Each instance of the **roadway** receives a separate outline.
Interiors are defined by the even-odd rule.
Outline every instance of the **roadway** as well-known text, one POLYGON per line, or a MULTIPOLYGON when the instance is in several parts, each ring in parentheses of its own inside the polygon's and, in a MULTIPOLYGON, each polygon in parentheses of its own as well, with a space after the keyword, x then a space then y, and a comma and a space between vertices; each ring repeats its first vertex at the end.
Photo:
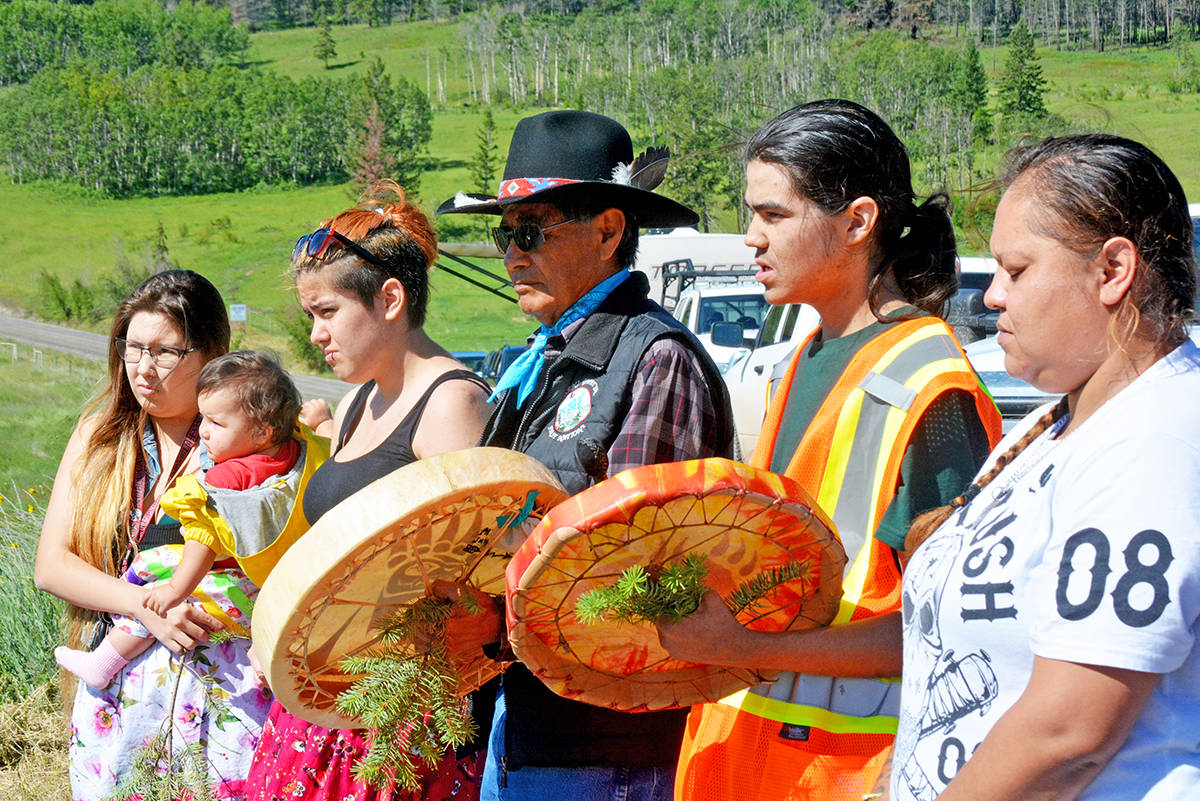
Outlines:
MULTIPOLYGON (((0 341, 14 342, 61 351, 85 358, 103 361, 107 358, 108 337, 98 334, 10 316, 0 315, 0 341)), ((292 373, 291 376, 301 394, 306 400, 317 397, 325 398, 332 404, 340 400, 351 387, 338 379, 330 379, 292 373)))

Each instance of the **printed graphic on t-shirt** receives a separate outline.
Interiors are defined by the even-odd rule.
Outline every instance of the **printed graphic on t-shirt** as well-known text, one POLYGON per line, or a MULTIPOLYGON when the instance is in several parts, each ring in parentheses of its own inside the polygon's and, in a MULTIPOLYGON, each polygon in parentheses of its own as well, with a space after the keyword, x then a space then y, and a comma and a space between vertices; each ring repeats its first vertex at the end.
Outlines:
MULTIPOLYGON (((932 801, 968 759, 967 745, 953 735, 958 721, 973 713, 985 713, 997 696, 998 682, 986 649, 963 654, 943 647, 939 623, 947 584, 905 584, 903 599, 906 626, 905 650, 913 649, 931 669, 923 675, 923 686, 916 694, 922 701, 913 743, 897 743, 897 753, 907 753, 907 760, 898 767, 912 797, 932 801), (917 750, 933 742, 938 753, 936 785, 918 764, 917 750)), ((1007 488, 987 504, 972 504, 958 511, 951 531, 942 533, 922 546, 921 554, 926 575, 943 575, 960 586, 948 596, 958 603, 958 614, 962 621, 977 620, 987 621, 1018 617, 1011 581, 991 580, 988 569, 994 561, 1000 567, 1007 565, 1013 554, 1013 542, 1005 533, 1017 518, 1006 507, 1012 491, 1007 488), (964 552, 966 558, 955 564, 964 552)), ((905 687, 905 698, 913 697, 905 687)))
MULTIPOLYGON (((1194 402, 1200 394, 1200 350, 1188 344, 1146 373, 1069 435, 1059 438, 1065 419, 1031 443, 966 507, 957 511, 913 556, 903 577, 904 663, 901 712, 891 784, 893 798, 932 801, 942 793, 1028 687, 1036 658, 1161 675, 1121 748, 1087 786, 1079 801, 1167 801, 1200 796, 1200 717, 1180 712, 1199 704, 1200 578, 1200 505, 1200 421, 1194 402)), ((997 449, 1004 453, 1034 422, 1030 417, 997 449)))

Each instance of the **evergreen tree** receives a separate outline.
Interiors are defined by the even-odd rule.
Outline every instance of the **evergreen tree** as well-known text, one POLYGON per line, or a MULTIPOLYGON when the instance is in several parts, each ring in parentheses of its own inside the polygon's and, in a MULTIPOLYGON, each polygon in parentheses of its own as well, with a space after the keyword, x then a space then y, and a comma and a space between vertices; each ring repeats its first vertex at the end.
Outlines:
POLYGON ((362 119, 366 120, 374 103, 377 107, 385 130, 384 143, 386 151, 395 161, 393 177, 411 196, 417 193, 421 175, 425 168, 425 151, 432 133, 432 114, 426 94, 402 76, 393 84, 380 57, 376 56, 368 65, 360 84, 361 88, 358 102, 362 119))
POLYGON ((396 169, 396 160, 394 154, 388 149, 386 130, 380 111, 378 103, 373 101, 364 124, 364 135, 362 143, 357 153, 354 157, 352 178, 357 190, 361 191, 383 179, 392 178, 396 169))
POLYGON ((323 5, 318 12, 317 21, 318 35, 314 50, 314 55, 323 62, 325 69, 329 69, 329 59, 336 57, 336 44, 332 35, 331 24, 323 5))
MULTIPOLYGON (((473 184, 482 193, 496 192, 497 154, 497 146, 495 140, 495 126, 492 111, 488 107, 484 113, 484 118, 477 133, 477 147, 470 165, 470 173, 473 184)), ((483 223, 483 234, 486 240, 489 225, 485 219, 483 223)))
POLYGON ((951 107, 971 118, 974 138, 984 141, 990 137, 991 129, 991 115, 987 107, 988 93, 988 79, 981 62, 980 53, 972 39, 956 58, 949 98, 951 107))
POLYGON ((1009 39, 1009 50, 998 84, 998 102, 1000 113, 1006 117, 1021 117, 1042 118, 1047 115, 1044 99, 1046 83, 1038 57, 1034 50, 1034 36, 1022 19, 1011 33, 1009 39))

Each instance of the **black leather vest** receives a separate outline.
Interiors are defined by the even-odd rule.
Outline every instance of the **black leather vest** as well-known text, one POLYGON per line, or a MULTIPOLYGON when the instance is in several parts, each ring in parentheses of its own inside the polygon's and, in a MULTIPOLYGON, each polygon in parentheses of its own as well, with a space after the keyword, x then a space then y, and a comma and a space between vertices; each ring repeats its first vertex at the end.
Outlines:
POLYGON ((516 392, 505 392, 480 439, 482 444, 513 449, 535 457, 552 470, 572 495, 594 484, 578 454, 577 441, 593 439, 606 451, 612 445, 630 409, 633 377, 648 347, 661 338, 677 339, 695 353, 704 370, 706 382, 717 410, 717 429, 707 441, 713 443, 711 455, 732 454, 733 426, 726 385, 701 344, 690 331, 647 297, 648 283, 643 274, 635 272, 608 297, 583 323, 562 352, 545 367, 524 409, 516 409, 516 392))
MULTIPOLYGON (((647 348, 657 340, 668 336, 683 343, 697 355, 717 411, 717 428, 706 440, 712 450, 693 456, 732 455, 733 425, 728 392, 709 356, 692 333, 647 297, 648 282, 642 273, 633 273, 587 318, 557 358, 546 366, 524 409, 516 410, 515 391, 506 391, 484 432, 481 444, 509 448, 529 454, 548 466, 570 493, 577 493, 594 483, 580 456, 579 439, 595 439, 605 452, 612 445, 630 408, 633 378, 647 348)), ((558 697, 519 663, 509 667, 503 678, 507 708, 505 730, 507 770, 527 765, 550 766, 616 765, 674 767, 681 745, 687 709, 635 714, 614 711, 558 697)))

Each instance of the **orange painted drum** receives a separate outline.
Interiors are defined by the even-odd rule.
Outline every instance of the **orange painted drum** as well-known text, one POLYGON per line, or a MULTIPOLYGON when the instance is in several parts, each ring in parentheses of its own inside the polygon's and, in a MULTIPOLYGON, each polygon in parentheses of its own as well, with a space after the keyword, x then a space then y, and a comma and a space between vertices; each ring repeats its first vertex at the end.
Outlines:
POLYGON ((637 564, 647 568, 669 565, 691 553, 707 556, 708 586, 726 598, 742 583, 768 570, 799 560, 808 566, 802 575, 774 589, 757 611, 743 610, 738 619, 746 627, 766 631, 813 628, 828 624, 837 612, 846 557, 829 521, 798 483, 779 475, 725 459, 716 458, 632 468, 556 505, 513 556, 507 571, 509 633, 515 653, 550 689, 562 696, 625 711, 649 711, 714 701, 764 680, 758 672, 672 660, 659 643, 654 625, 617 622, 585 624, 574 615, 576 600, 587 591, 614 583, 624 570, 637 564))
MULTIPOLYGON (((494 596, 504 592, 504 571, 510 555, 537 521, 568 495, 545 465, 528 456, 501 448, 473 448, 420 460, 403 467, 365 487, 330 510, 284 554, 261 589, 251 622, 255 647, 273 692, 288 712, 328 728, 354 728, 356 723, 335 711, 336 697, 358 677, 339 671, 338 661, 378 645, 377 627, 404 606, 425 596, 433 580, 469 583, 494 596)), ((481 654, 459 664, 459 694, 465 694, 499 673, 500 665, 481 654)))

